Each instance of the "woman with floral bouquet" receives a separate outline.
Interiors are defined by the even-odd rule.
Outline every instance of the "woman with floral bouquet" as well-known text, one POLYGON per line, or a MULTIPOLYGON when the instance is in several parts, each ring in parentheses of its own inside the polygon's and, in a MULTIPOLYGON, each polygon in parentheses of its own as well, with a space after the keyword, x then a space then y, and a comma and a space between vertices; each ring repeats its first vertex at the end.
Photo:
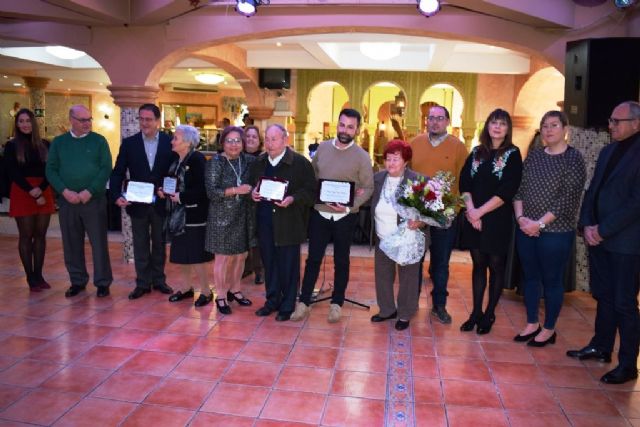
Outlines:
POLYGON ((465 202, 466 210, 461 240, 463 247, 470 249, 473 264, 472 277, 472 291, 473 309, 468 320, 461 325, 461 331, 472 331, 477 325, 476 334, 489 333, 495 320, 495 310, 502 292, 507 255, 513 227, 511 202, 519 187, 522 174, 522 158, 519 150, 512 142, 512 122, 508 113, 501 109, 496 109, 487 118, 480 136, 480 144, 473 149, 461 171, 460 190, 465 202), (489 295, 488 304, 484 313, 482 308, 487 282, 487 269, 489 273, 489 295))

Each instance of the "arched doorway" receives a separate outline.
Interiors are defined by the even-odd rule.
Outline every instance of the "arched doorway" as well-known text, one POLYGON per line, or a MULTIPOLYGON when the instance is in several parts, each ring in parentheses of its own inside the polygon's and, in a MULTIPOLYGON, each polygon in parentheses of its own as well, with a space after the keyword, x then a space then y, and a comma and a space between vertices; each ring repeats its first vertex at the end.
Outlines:
POLYGON ((420 102, 420 131, 425 132, 426 119, 430 108, 435 105, 440 105, 446 107, 450 114, 450 125, 448 132, 462 140, 468 138, 462 134, 462 115, 464 107, 464 101, 459 91, 454 86, 444 83, 439 83, 430 87, 421 95, 420 102))
POLYGON ((404 119, 407 106, 407 97, 402 88, 393 82, 377 82, 365 90, 362 102, 363 116, 363 124, 361 128, 360 140, 363 148, 368 151, 376 164, 382 164, 382 155, 387 142, 395 138, 405 139, 406 135, 404 119))
POLYGON ((307 153, 307 147, 312 143, 317 143, 335 136, 336 128, 339 112, 344 108, 349 107, 349 95, 343 86, 336 82, 330 81, 325 81, 315 86, 310 90, 307 98, 307 102, 309 114, 309 121, 307 126, 304 140, 305 144, 305 153, 307 153))

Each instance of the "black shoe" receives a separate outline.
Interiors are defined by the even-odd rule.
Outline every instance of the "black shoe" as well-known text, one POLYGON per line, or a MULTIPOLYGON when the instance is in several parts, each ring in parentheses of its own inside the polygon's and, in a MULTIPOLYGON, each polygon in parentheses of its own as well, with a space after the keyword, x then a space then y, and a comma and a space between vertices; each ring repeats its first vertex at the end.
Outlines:
POLYGON ((476 315, 472 313, 467 321, 466 321, 460 326, 460 330, 464 332, 467 332, 472 331, 477 324, 481 316, 477 315, 476 315))
POLYGON ((276 321, 287 321, 289 320, 291 316, 291 312, 281 312, 283 313, 278 313, 275 318, 276 321))
MULTIPOLYGON (((223 314, 228 315, 232 313, 232 311, 225 298, 220 298, 215 300, 216 307, 219 312, 223 314)), ((199 299, 202 298, 202 294, 199 298, 199 299)), ((197 306, 197 302, 196 300, 196 304, 197 306)), ((211 297, 212 299, 212 294, 211 297)))
POLYGON ((165 283, 166 284, 155 285, 154 284, 153 289, 160 292, 164 294, 171 294, 173 293, 173 289, 165 283))
POLYGON ((97 292, 96 294, 98 298, 106 297, 110 295, 110 292, 109 287, 105 286, 101 286, 103 287, 98 287, 97 292))
POLYGON ((549 338, 544 341, 536 341, 534 336, 531 340, 527 342, 527 346, 536 347, 544 347, 548 344, 555 344, 556 338, 556 333, 554 330, 554 332, 549 338))
POLYGON ((254 284, 259 285, 263 284, 264 282, 264 281, 261 274, 257 273, 256 272, 255 277, 254 284))
POLYGON ((431 315, 437 318, 441 323, 445 324, 449 324, 453 321, 451 317, 446 310, 445 306, 441 305, 438 305, 433 307, 431 311, 431 315))
POLYGON ((65 297, 69 298, 77 295, 81 292, 85 290, 85 286, 78 286, 72 285, 65 293, 65 297))
POLYGON ((513 339, 514 341, 519 342, 527 342, 533 338, 539 333, 540 333, 541 329, 540 324, 537 329, 533 332, 529 334, 523 335, 517 334, 513 339))
POLYGON ((131 300, 137 299, 141 297, 145 294, 150 293, 150 289, 139 287, 135 287, 135 288, 127 297, 131 300))
POLYGON ((169 299, 170 302, 177 302, 182 300, 186 298, 193 298, 194 294, 193 288, 190 288, 188 291, 184 292, 178 291, 170 296, 169 299))
POLYGON ((240 291, 236 292, 227 291, 227 299, 229 302, 233 302, 234 300, 239 304, 243 306, 248 306, 252 305, 252 301, 251 301, 245 297, 243 295, 240 291))
POLYGON ((607 384, 622 384, 629 381, 634 380, 638 378, 638 372, 637 368, 624 368, 619 366, 614 369, 608 372, 601 377, 600 381, 607 384))
POLYGON ((378 322, 382 322, 391 319, 395 319, 397 316, 397 311, 394 311, 391 315, 387 316, 381 316, 379 312, 378 314, 372 316, 371 318, 371 322, 377 323, 378 322))
POLYGON ((395 329, 399 331, 400 331, 404 330, 408 328, 410 324, 410 321, 406 321, 404 320, 398 319, 395 324, 395 329))
POLYGON ((491 314, 484 314, 480 319, 477 325, 476 334, 481 335, 487 334, 490 332, 495 321, 496 320, 495 315, 491 314))
POLYGON ((213 299, 213 293, 210 293, 208 296, 202 293, 201 293, 196 301, 195 300, 194 306, 196 307, 200 307, 208 305, 213 299))
POLYGON ((611 353, 601 351, 592 346, 589 345, 579 350, 570 350, 565 353, 569 357, 576 358, 580 360, 595 359, 601 362, 607 363, 611 363, 611 353))
POLYGON ((269 316, 274 310, 269 307, 265 305, 256 311, 255 313, 257 316, 264 317, 269 316))

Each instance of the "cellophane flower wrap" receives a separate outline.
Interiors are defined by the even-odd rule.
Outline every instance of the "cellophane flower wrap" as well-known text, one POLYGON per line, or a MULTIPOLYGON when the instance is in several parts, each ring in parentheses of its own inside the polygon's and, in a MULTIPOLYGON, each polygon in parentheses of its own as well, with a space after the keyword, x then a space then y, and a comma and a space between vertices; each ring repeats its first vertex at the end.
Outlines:
POLYGON ((419 230, 410 230, 407 226, 407 220, 418 220, 435 227, 442 228, 449 228, 456 216, 456 208, 464 205, 462 198, 451 191, 455 178, 450 172, 439 171, 433 178, 420 177, 415 180, 408 180, 400 185, 396 193, 397 197, 392 200, 392 205, 403 220, 394 233, 384 238, 380 243, 380 249, 391 259, 400 265, 407 265, 419 262, 425 251, 425 237, 423 232, 419 230))

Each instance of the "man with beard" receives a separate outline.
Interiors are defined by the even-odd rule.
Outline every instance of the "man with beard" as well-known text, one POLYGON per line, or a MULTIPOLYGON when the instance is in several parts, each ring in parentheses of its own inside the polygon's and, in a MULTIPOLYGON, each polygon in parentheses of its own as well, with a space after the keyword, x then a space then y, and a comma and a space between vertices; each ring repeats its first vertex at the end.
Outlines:
MULTIPOLYGON (((439 171, 447 171, 452 173, 456 179, 452 189, 457 195, 460 173, 468 154, 464 145, 459 139, 447 133, 447 128, 450 123, 450 116, 448 110, 442 106, 432 106, 429 111, 426 125, 428 133, 419 135, 411 141, 413 155, 411 166, 413 170, 427 177, 433 176, 439 171)), ((451 317, 446 310, 447 286, 449 274, 449 262, 456 235, 457 221, 454 221, 450 228, 446 229, 431 227, 430 262, 429 272, 433 283, 432 297, 433 303, 431 314, 442 323, 447 324, 451 323, 451 317)), ((422 268, 420 268, 420 283, 422 280, 422 268)))
POLYGON ((568 350, 567 355, 581 360, 594 359, 603 362, 610 362, 617 331, 619 336, 618 366, 601 377, 601 381, 608 384, 621 384, 638 378, 637 365, 640 341, 640 316, 638 308, 638 295, 640 284, 640 167, 640 103, 629 101, 616 106, 608 120, 612 143, 603 148, 599 155, 592 180, 583 201, 578 227, 583 229, 584 238, 588 247, 590 283, 593 298, 597 300, 597 309, 595 321, 595 334, 587 346, 579 350, 568 350))
POLYGON ((340 112, 336 138, 322 142, 318 148, 312 162, 317 179, 355 182, 355 192, 353 207, 349 207, 336 203, 317 203, 312 211, 309 226, 309 251, 306 264, 299 303, 291 317, 291 321, 301 321, 309 315, 312 292, 319 274, 320 268, 328 243, 333 240, 334 258, 334 285, 328 317, 330 323, 339 322, 341 315, 341 308, 344 302, 349 276, 349 262, 351 241, 356 224, 358 208, 370 198, 373 191, 373 171, 369 155, 353 141, 359 130, 361 119, 359 112, 353 109, 344 109, 340 112))

